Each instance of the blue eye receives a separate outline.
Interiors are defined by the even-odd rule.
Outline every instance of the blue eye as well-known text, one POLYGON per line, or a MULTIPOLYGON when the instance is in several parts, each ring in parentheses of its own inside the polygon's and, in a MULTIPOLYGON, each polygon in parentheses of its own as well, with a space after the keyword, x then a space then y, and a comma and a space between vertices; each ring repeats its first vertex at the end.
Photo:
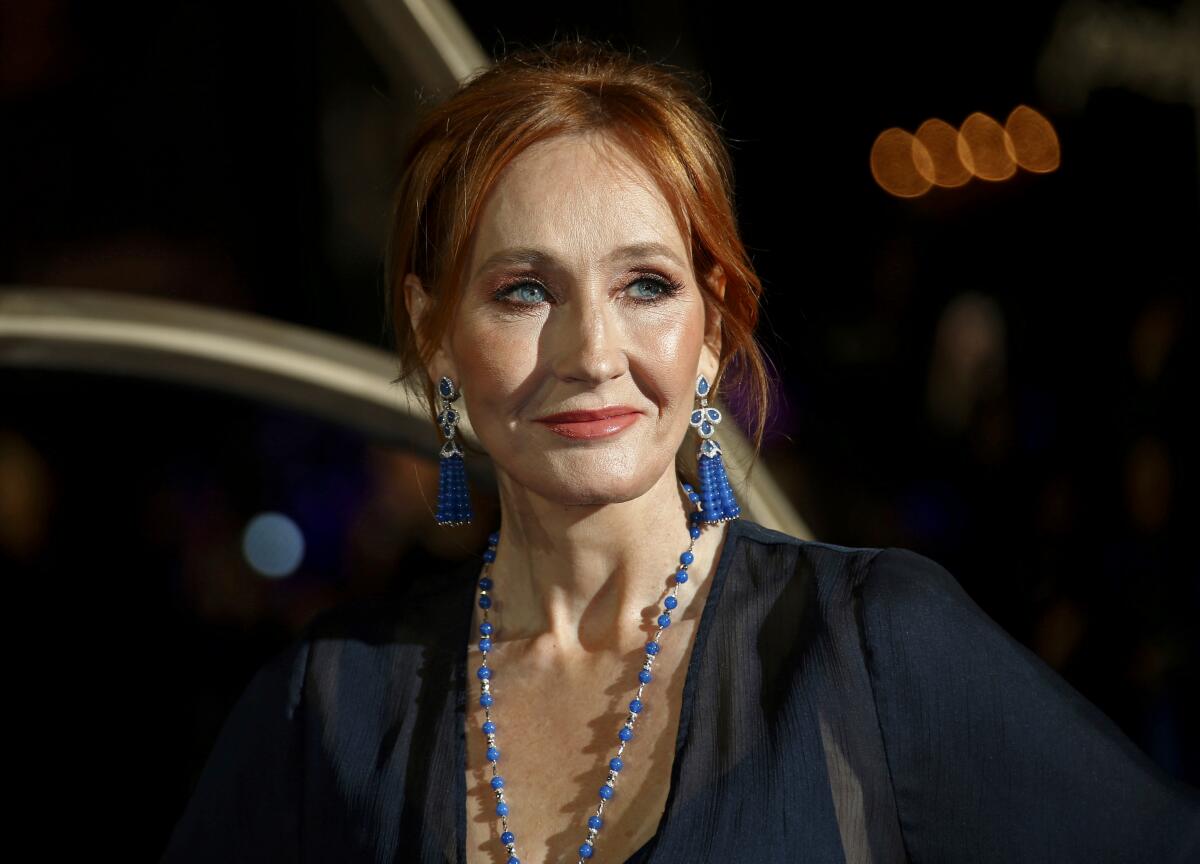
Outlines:
POLYGON ((516 295, 523 295, 518 305, 534 305, 545 299, 545 289, 537 283, 528 281, 514 284, 503 289, 497 294, 497 298, 506 298, 516 295), (532 298, 527 294, 523 294, 530 291, 536 295, 532 298), (535 296, 540 293, 541 297, 535 296))
POLYGON ((657 278, 651 277, 642 277, 631 283, 630 287, 637 285, 650 285, 655 289, 654 293, 647 295, 643 295, 643 299, 651 301, 668 294, 673 293, 671 285, 657 278))

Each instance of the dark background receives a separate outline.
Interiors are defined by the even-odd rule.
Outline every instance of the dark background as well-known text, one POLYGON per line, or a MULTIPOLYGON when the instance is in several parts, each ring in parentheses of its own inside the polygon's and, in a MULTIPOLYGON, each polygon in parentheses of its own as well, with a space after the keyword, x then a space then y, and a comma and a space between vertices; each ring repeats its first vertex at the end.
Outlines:
MULTIPOLYGON (((871 9, 845 4, 790 13, 767 3, 611 4, 601 7, 471 2, 456 5, 488 55, 570 34, 592 36, 704 74, 734 157, 741 229, 767 289, 760 335, 777 368, 777 398, 763 458, 821 541, 912 548, 944 564, 997 623, 1045 659, 1169 773, 1200 786, 1197 638, 1200 574, 1191 537, 1197 514, 1194 407, 1200 194, 1195 32, 1199 3, 1087 3, 871 9), (956 126, 976 110, 1002 121, 1020 103, 1046 115, 1062 142, 1059 170, 895 199, 874 183, 867 160, 878 133, 939 117, 956 126)), ((413 470, 436 486, 436 434, 421 453, 406 453, 321 421, 224 395, 111 376, 0 367, 0 564, 11 592, 7 624, 20 742, 30 741, 29 800, 70 795, 89 815, 118 810, 88 840, 157 856, 229 709, 255 669, 321 608, 392 585, 411 565, 478 552, 497 514, 479 500, 480 531, 434 531, 427 507, 412 497, 413 470), (245 564, 238 544, 247 520, 264 509, 286 512, 305 533, 306 558, 289 579, 264 580, 245 564)), ((381 297, 383 226, 414 93, 394 93, 335 3, 94 3, 33 1, 0 5, 0 283, 93 288, 190 300, 271 316, 387 348, 381 297)))

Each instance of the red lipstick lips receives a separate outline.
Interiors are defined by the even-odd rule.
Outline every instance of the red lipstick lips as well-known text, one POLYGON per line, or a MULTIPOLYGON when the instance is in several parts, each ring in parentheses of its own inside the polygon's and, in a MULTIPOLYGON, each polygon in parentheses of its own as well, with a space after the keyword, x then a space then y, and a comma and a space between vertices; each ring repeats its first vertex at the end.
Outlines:
POLYGON ((635 423, 640 415, 638 410, 629 406, 620 405, 598 409, 561 412, 537 418, 537 422, 545 424, 548 429, 565 438, 578 439, 591 439, 607 437, 616 434, 635 423))

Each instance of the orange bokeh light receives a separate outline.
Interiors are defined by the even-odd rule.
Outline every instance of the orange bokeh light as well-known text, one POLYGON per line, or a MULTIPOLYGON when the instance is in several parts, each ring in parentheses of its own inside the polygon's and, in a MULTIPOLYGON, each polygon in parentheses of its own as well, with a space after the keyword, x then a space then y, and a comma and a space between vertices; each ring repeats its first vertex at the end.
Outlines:
POLYGON ((1058 138, 1052 126, 1046 118, 1034 110, 1024 105, 1018 105, 1010 114, 1005 125, 1012 147, 1011 155, 1014 161, 1026 170, 1039 173, 1045 173, 1055 170, 1059 166, 1061 154, 1058 138))
POLYGON ((871 171, 877 183, 889 193, 898 197, 917 197, 928 191, 932 184, 928 178, 934 174, 933 161, 926 147, 910 133, 894 127, 883 131, 876 139, 871 149, 870 160, 871 171))
POLYGON ((934 185, 950 188, 963 185, 971 179, 971 173, 962 162, 958 154, 958 146, 959 132, 949 124, 939 119, 933 118, 924 122, 918 129, 915 136, 924 146, 931 158, 933 170, 926 178, 934 185))
POLYGON ((958 155, 964 165, 976 176, 986 180, 995 181, 1008 179, 1016 173, 1017 163, 1011 154, 1013 147, 1007 132, 996 120, 980 112, 974 112, 961 124, 958 142, 958 155))

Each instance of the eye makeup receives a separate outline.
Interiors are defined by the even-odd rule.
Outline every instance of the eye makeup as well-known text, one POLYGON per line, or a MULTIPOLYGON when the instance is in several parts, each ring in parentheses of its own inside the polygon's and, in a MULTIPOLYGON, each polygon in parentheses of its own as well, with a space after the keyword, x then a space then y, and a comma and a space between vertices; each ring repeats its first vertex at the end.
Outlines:
MULTIPOLYGON (((678 295, 684 290, 684 284, 679 280, 671 278, 655 271, 643 270, 634 273, 634 278, 626 283, 625 290, 639 284, 653 285, 658 292, 649 297, 631 298, 634 303, 639 304, 652 305, 678 295)), ((537 276, 525 275, 503 282, 492 294, 493 300, 513 307, 537 307, 542 301, 525 302, 511 299, 520 289, 534 288, 542 292, 547 297, 551 296, 549 290, 537 276)))

